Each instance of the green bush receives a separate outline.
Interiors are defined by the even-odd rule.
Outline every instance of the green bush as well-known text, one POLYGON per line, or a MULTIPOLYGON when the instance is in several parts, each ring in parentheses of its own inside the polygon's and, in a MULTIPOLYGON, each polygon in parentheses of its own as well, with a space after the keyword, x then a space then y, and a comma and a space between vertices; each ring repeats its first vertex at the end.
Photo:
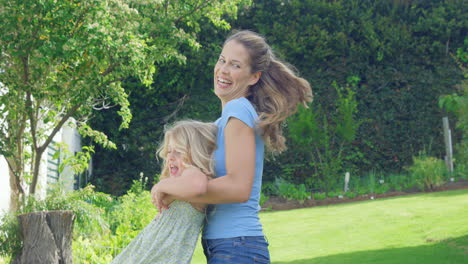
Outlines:
MULTIPOLYGON (((299 107, 298 113, 288 121, 289 134, 296 150, 301 157, 302 161, 309 165, 310 175, 305 181, 314 188, 319 188, 326 191, 331 191, 340 180, 344 166, 352 168, 355 160, 361 160, 363 157, 359 155, 359 149, 353 149, 351 143, 355 140, 358 129, 363 122, 358 117, 358 104, 355 94, 357 83, 361 80, 356 76, 352 76, 347 79, 345 86, 340 86, 334 81, 332 82, 333 92, 337 94, 337 98, 333 105, 321 105, 317 103, 312 104, 309 108, 299 107), (331 111, 335 114, 331 117, 327 117, 326 111, 331 111)), ((287 171, 294 176, 295 172, 294 169, 301 168, 301 166, 288 167, 287 171)))
POLYGON ((277 187, 276 186, 275 182, 273 182, 269 181, 271 182, 266 182, 262 183, 262 193, 264 193, 266 195, 278 195, 277 187))
POLYGON ((371 193, 375 193, 376 185, 376 177, 379 177, 375 171, 371 171, 368 175, 367 180, 368 180, 368 184, 369 192, 371 193))
POLYGON ((345 193, 344 192, 344 196, 353 199, 351 198, 355 198, 357 195, 357 193, 349 191, 345 193))
POLYGON ((389 185, 391 190, 399 192, 407 190, 411 187, 410 180, 411 182, 409 175, 400 173, 401 174, 390 174, 386 177, 386 181, 387 181, 389 185))
POLYGON ((29 196, 26 201, 19 211, 14 214, 5 214, 0 221, 0 241, 2 241, 0 248, 0 255, 14 258, 21 248, 22 243, 17 215, 38 211, 63 210, 71 210, 75 214, 74 233, 74 237, 84 237, 96 239, 108 233, 109 227, 105 217, 105 210, 102 206, 109 206, 113 204, 113 200, 109 195, 93 191, 94 187, 90 185, 82 189, 70 192, 66 192, 59 183, 52 186, 48 191, 45 199, 41 200, 37 200, 33 196, 29 196))
MULTIPOLYGON (((40 200, 29 198, 26 204, 18 214, 44 210, 72 210, 76 216, 72 246, 74 262, 83 264, 108 263, 153 219, 157 212, 156 208, 151 203, 150 193, 144 189, 145 181, 135 181, 127 194, 115 200, 109 195, 93 191, 94 187, 90 185, 82 189, 66 193, 59 184, 55 185, 48 191, 46 199, 40 200)), ((22 246, 16 214, 12 215, 6 214, 0 220, 0 255, 9 258, 15 256, 22 246)))
POLYGON ((278 195, 286 199, 291 200, 296 200, 302 203, 307 199, 310 199, 310 192, 307 191, 305 185, 303 184, 296 185, 285 180, 281 178, 277 178, 275 182, 275 183, 277 190, 278 195))
POLYGON ((268 202, 269 196, 265 195, 262 191, 260 194, 260 200, 259 202, 260 206, 264 206, 263 205, 267 200, 268 202))
POLYGON ((442 160, 434 157, 430 157, 423 155, 418 157, 414 157, 413 161, 414 161, 413 165, 407 168, 407 169, 410 174, 411 179, 415 187, 419 190, 423 191, 430 190, 434 190, 434 188, 442 184, 447 173, 446 165, 442 160))
POLYGON ((455 168, 453 173, 456 178, 460 178, 468 180, 468 165, 466 164, 458 164, 455 168))
POLYGON ((331 191, 327 193, 327 196, 330 198, 337 198, 341 196, 342 196, 342 191, 338 190, 334 190, 336 191, 331 191))
POLYGON ((10 258, 20 252, 22 245, 20 234, 19 223, 14 215, 8 214, 4 214, 0 219, 0 257, 10 258))
POLYGON ((113 236, 107 235, 108 236, 99 237, 95 239, 81 236, 75 237, 74 238, 72 246, 73 254, 73 263, 87 264, 104 263, 110 263, 117 254, 116 252, 120 249, 115 249, 109 246, 113 236))
POLYGON ((326 193, 322 192, 316 192, 318 193, 313 193, 312 197, 313 197, 314 200, 323 200, 327 197, 326 193))
POLYGON ((454 147, 454 172, 453 176, 468 179, 468 133, 467 135, 468 127, 468 71, 467 67, 468 59, 468 37, 465 37, 463 47, 457 49, 457 55, 452 57, 454 58, 462 72, 464 77, 459 85, 455 85, 456 93, 439 97, 439 106, 447 111, 447 112, 452 113, 457 117, 456 128, 462 132, 461 139, 454 147))
POLYGON ((118 199, 119 203, 113 207, 110 213, 109 221, 111 229, 114 233, 125 231, 124 233, 128 233, 129 230, 138 231, 142 229, 154 218, 157 213, 156 207, 152 204, 150 193, 144 189, 145 183, 135 180, 129 191, 118 199))
POLYGON ((149 191, 145 190, 146 183, 146 179, 139 178, 140 180, 134 180, 130 190, 124 195, 117 199, 116 203, 107 209, 106 220, 111 231, 92 239, 82 236, 76 237, 73 244, 74 260, 75 263, 108 263, 124 248, 128 245, 131 241, 156 215, 157 211, 151 201, 151 197, 149 191))
POLYGON ((76 217, 74 228, 74 233, 91 237, 102 234, 109 231, 109 226, 105 218, 106 212, 106 208, 110 207, 115 202, 110 195, 94 191, 94 185, 89 185, 81 189, 69 192, 65 191, 63 187, 60 183, 55 184, 48 190, 46 198, 42 200, 37 200, 30 196, 25 206, 17 213, 25 213, 37 211, 58 210, 72 210, 76 217))
POLYGON ((349 196, 357 196, 369 194, 381 194, 386 193, 390 191, 403 191, 407 190, 411 187, 409 184, 410 180, 408 175, 404 174, 391 174, 385 175, 381 172, 371 171, 361 177, 357 176, 351 177, 349 185, 349 191, 343 195, 352 198, 349 196))

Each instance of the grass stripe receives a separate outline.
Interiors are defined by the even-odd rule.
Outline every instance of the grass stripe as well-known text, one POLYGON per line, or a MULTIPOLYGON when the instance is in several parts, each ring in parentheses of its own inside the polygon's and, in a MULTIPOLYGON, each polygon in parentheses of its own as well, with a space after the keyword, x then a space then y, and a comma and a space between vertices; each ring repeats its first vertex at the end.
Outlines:
MULTIPOLYGON (((356 263, 363 264, 389 264, 408 263, 443 264, 468 263, 468 190, 457 190, 444 192, 428 193, 343 204, 291 210, 287 211, 261 212, 260 217, 270 244, 272 263, 277 264, 297 264, 308 263, 331 264, 356 263)), ((205 262, 200 245, 198 245, 192 263, 197 264, 205 262)))

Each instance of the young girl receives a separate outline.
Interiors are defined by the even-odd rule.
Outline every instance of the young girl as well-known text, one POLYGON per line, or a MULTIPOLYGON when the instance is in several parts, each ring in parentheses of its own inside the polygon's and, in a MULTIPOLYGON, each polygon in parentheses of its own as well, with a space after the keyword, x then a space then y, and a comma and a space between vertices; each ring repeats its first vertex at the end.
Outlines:
MULTIPOLYGON (((205 216, 205 205, 185 202, 177 200, 171 203, 170 208, 158 214, 152 222, 146 226, 134 240, 113 260, 113 264, 121 263, 125 264, 162 263, 167 264, 174 263, 190 263, 205 216)), ((216 140, 217 128, 215 124, 195 121, 179 121, 165 131, 164 141, 158 151, 159 156, 163 159, 163 168, 159 179, 177 178, 193 169, 201 170, 206 176, 183 177, 188 188, 187 193, 192 196, 200 195, 206 192, 208 181, 214 174, 214 164, 212 155, 216 147, 216 140)))

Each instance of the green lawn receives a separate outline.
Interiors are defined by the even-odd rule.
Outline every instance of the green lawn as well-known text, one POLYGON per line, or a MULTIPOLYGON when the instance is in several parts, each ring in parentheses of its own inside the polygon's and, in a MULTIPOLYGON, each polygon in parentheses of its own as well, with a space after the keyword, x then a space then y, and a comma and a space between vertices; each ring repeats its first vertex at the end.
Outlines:
MULTIPOLYGON (((260 216, 269 242, 272 263, 279 264, 351 264, 355 263, 362 264, 457 264, 468 263, 468 190, 453 191, 419 194, 385 199, 285 211, 269 212, 262 212, 260 216)), ((192 263, 197 264, 206 263, 200 245, 198 245, 192 263)))

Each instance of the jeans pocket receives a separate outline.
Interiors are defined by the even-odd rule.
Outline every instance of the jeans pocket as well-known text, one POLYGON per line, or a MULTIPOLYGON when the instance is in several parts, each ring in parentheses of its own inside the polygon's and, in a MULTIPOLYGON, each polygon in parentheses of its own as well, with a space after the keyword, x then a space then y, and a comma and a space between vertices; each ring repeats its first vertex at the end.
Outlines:
POLYGON ((269 244, 267 243, 265 239, 261 238, 253 240, 245 240, 243 244, 245 247, 259 250, 263 250, 268 252, 268 248, 269 244))
POLYGON ((270 263, 270 257, 268 248, 268 244, 264 238, 257 238, 253 239, 248 239, 244 241, 243 245, 245 249, 249 252, 252 257, 253 261, 253 263, 270 263))
POLYGON ((231 255, 217 254, 213 254, 210 256, 209 263, 210 264, 221 264, 232 263, 232 257, 231 255))
POLYGON ((270 264, 270 258, 268 248, 268 244, 263 237, 237 237, 235 238, 206 240, 204 246, 206 249, 205 253, 208 253, 209 264, 226 264, 230 263, 241 264, 257 263, 266 264, 270 264))

